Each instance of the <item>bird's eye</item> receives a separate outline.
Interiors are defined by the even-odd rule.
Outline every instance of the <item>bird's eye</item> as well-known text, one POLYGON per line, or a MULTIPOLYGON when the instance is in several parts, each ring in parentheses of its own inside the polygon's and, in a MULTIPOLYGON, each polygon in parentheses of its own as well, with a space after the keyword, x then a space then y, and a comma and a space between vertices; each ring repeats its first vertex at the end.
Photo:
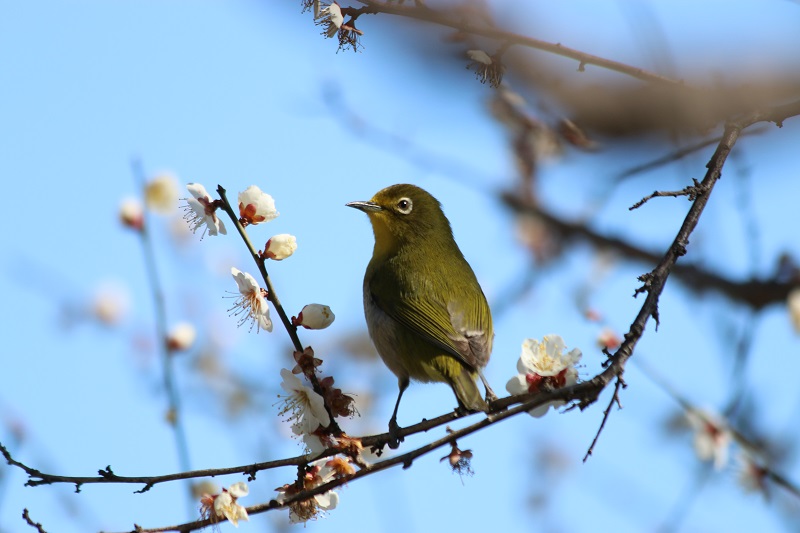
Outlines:
POLYGON ((411 199, 407 198, 403 198, 398 201, 396 205, 398 210, 402 214, 408 214, 412 211, 413 205, 411 199))

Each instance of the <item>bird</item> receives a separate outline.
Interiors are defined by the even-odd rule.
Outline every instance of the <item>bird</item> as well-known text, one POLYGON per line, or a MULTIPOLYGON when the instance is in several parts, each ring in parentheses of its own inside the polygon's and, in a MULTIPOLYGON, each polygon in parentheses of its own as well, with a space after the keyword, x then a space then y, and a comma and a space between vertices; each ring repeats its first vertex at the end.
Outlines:
POLYGON ((494 336, 491 312, 478 280, 454 239, 451 227, 438 200, 422 188, 409 184, 396 184, 380 190, 368 201, 353 201, 345 205, 367 213, 372 226, 375 240, 372 257, 367 267, 363 282, 363 305, 369 334, 384 363, 397 376, 399 392, 389 425, 390 447, 396 448, 402 440, 397 418, 400 401, 411 380, 422 382, 445 382, 453 389, 460 410, 468 412, 489 411, 489 403, 497 399, 482 371, 489 361, 494 336), (476 385, 479 376, 486 390, 485 400, 476 385))

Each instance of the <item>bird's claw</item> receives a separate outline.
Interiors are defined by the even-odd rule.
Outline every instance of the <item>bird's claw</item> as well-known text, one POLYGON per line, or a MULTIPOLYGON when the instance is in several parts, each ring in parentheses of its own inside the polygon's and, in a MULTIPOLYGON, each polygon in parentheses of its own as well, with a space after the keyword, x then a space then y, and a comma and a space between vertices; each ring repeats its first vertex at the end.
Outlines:
POLYGON ((390 449, 397 449, 401 443, 404 439, 400 434, 401 428, 397 423, 396 419, 392 418, 389 423, 389 438, 388 445, 390 449))

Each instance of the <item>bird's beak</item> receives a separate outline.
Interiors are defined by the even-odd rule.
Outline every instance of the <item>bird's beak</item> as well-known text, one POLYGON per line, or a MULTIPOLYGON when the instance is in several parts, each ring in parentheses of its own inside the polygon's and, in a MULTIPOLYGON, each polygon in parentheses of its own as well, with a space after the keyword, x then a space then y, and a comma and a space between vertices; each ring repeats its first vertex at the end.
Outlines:
POLYGON ((349 207, 355 208, 369 214, 369 213, 382 211, 383 207, 375 203, 367 201, 355 201, 344 204, 349 207))

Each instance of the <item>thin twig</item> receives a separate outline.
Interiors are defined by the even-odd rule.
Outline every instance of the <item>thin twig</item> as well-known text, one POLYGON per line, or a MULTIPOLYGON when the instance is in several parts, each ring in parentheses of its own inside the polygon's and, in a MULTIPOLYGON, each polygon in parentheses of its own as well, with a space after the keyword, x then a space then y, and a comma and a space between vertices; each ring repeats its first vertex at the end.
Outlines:
POLYGON ((152 476, 122 476, 115 474, 109 466, 98 471, 99 476, 65 476, 46 473, 26 465, 13 458, 5 446, 0 442, 0 452, 8 464, 22 469, 29 477, 25 485, 33 487, 58 483, 74 484, 78 493, 82 484, 142 484, 144 488, 138 489, 135 493, 144 493, 157 484, 178 480, 237 474, 248 475, 250 480, 254 479, 257 472, 280 467, 304 465, 311 460, 308 454, 279 460, 256 463, 234 467, 218 468, 179 472, 171 474, 152 476))
POLYGON ((697 180, 693 178, 693 185, 688 186, 678 191, 655 191, 651 194, 644 197, 629 208, 630 211, 637 209, 651 199, 657 197, 672 197, 687 196, 689 201, 694 201, 701 190, 701 185, 697 180))
POLYGON ((22 515, 22 517, 26 522, 30 526, 36 529, 40 533, 47 533, 43 527, 41 523, 34 522, 30 517, 28 509, 24 508, 22 515))
MULTIPOLYGON (((266 285, 267 298, 274 306, 285 328, 291 339, 296 351, 303 352, 304 347, 298 336, 297 327, 292 324, 279 299, 266 268, 265 261, 258 253, 257 249, 253 246, 245 229, 240 222, 226 195, 226 190, 219 184, 217 190, 223 204, 223 208, 233 222, 258 268, 261 275, 266 285)), ((323 397, 325 407, 330 419, 330 424, 327 428, 334 434, 340 434, 341 430, 326 399, 318 379, 314 373, 305 374, 310 381, 314 390, 323 397)))
POLYGON ((618 394, 621 387, 623 388, 626 386, 621 375, 618 375, 612 397, 607 407, 604 411, 602 420, 597 432, 583 459, 584 464, 592 454, 595 446, 596 445, 609 417, 612 407, 616 403, 621 410, 622 406, 618 394))

